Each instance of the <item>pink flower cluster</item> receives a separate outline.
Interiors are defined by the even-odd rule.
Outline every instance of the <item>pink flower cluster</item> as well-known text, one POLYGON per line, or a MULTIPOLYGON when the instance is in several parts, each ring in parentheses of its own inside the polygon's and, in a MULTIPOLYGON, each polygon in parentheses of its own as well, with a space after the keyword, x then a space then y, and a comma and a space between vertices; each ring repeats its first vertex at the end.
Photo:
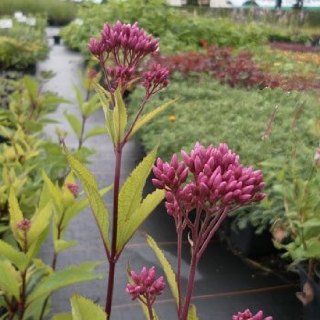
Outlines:
POLYGON ((273 318, 271 316, 265 317, 264 318, 263 311, 259 311, 257 314, 253 315, 251 311, 248 309, 243 312, 238 312, 236 316, 235 314, 232 318, 232 320, 273 320, 273 318))
MULTIPOLYGON (((138 23, 132 25, 123 23, 118 21, 115 25, 105 24, 99 38, 91 38, 88 44, 89 51, 100 61, 100 65, 104 68, 106 79, 107 89, 112 93, 119 85, 124 89, 129 82, 138 77, 138 73, 137 69, 145 57, 158 51, 159 47, 159 41, 146 33, 142 28, 139 28, 138 23), (105 64, 108 59, 112 59, 112 64, 106 68, 105 64)), ((148 95, 154 94, 168 85, 168 77, 169 73, 168 69, 159 65, 155 65, 148 71, 142 74, 142 83, 146 90, 148 95)))
POLYGON ((154 94, 159 91, 166 87, 169 83, 169 72, 168 68, 164 67, 159 64, 155 64, 153 65, 152 65, 150 70, 144 73, 142 77, 142 83, 145 88, 147 93, 150 94, 154 94))
POLYGON ((165 286, 164 280, 162 276, 156 279, 155 276, 156 271, 154 266, 148 270, 144 266, 139 274, 134 271, 130 271, 130 276, 132 280, 132 283, 127 284, 126 289, 127 293, 131 294, 132 300, 138 299, 145 298, 147 303, 153 304, 157 296, 161 294, 164 290, 165 286))
POLYGON ((166 206, 169 214, 174 215, 181 215, 199 207, 208 213, 212 213, 222 211, 226 209, 229 210, 245 205, 251 202, 261 201, 266 196, 262 192, 264 185, 262 172, 251 167, 243 167, 239 161, 239 156, 230 150, 226 144, 221 144, 216 148, 210 145, 207 148, 197 143, 194 148, 189 154, 182 150, 181 153, 183 161, 179 162, 177 155, 174 155, 169 163, 158 159, 153 169, 155 179, 152 180, 154 185, 158 188, 166 190, 166 206), (193 177, 185 184, 189 174, 193 177))
POLYGON ((22 230, 20 231, 25 231, 25 232, 29 230, 31 226, 31 221, 25 218, 19 222, 18 223, 17 225, 18 229, 22 230))

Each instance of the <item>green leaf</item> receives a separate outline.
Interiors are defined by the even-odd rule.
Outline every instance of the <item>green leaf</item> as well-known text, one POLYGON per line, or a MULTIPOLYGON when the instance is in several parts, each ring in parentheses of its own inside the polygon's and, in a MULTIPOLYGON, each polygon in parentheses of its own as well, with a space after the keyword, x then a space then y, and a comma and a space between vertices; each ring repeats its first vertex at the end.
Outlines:
POLYGON ((106 134, 107 132, 105 128, 103 127, 95 127, 91 129, 85 134, 84 140, 88 140, 86 139, 99 135, 106 134))
POLYGON ((107 317, 106 313, 102 310, 102 308, 90 300, 78 295, 74 295, 71 299, 72 312, 73 320, 86 320, 90 319, 99 320, 105 320, 107 317))
POLYGON ((83 108, 82 108, 84 116, 87 117, 88 117, 93 113, 97 111, 100 107, 99 100, 99 96, 97 95, 93 95, 90 99, 83 104, 83 108))
POLYGON ((28 304, 32 302, 37 299, 49 296, 53 292, 67 286, 77 283, 86 281, 90 281, 96 279, 101 279, 101 277, 95 274, 94 268, 101 263, 93 262, 86 262, 80 264, 76 266, 71 266, 65 269, 61 270, 55 272, 50 275, 40 283, 36 289, 28 296, 27 302, 28 304))
POLYGON ((21 236, 20 232, 18 228, 18 223, 22 221, 24 218, 17 199, 14 192, 13 188, 10 189, 9 198, 9 206, 10 222, 10 226, 13 234, 16 240, 21 244, 21 236))
POLYGON ((81 110, 82 110, 82 107, 84 103, 84 99, 83 94, 80 88, 80 87, 74 85, 73 87, 76 97, 77 102, 81 110))
POLYGON ((2 240, 0 240, 0 256, 7 258, 12 263, 21 271, 25 270, 27 266, 28 262, 28 260, 25 254, 24 253, 19 251, 7 243, 2 240))
POLYGON ((48 203, 45 207, 37 211, 31 220, 31 226, 28 232, 27 233, 28 242, 28 246, 32 245, 39 237, 42 233, 47 227, 49 225, 52 213, 52 207, 51 203, 48 203))
POLYGON ((78 138, 81 136, 82 124, 81 122, 75 115, 67 113, 64 113, 64 114, 70 125, 72 129, 78 138))
POLYGON ((115 145, 116 140, 115 139, 115 135, 113 123, 113 113, 111 109, 110 108, 110 102, 111 100, 108 92, 99 84, 95 82, 94 86, 99 98, 102 105, 105 117, 107 131, 113 142, 115 145))
POLYGON ((87 196, 101 236, 104 243, 105 248, 110 251, 108 228, 109 230, 109 214, 104 202, 99 192, 98 185, 95 178, 89 170, 78 160, 68 152, 66 152, 67 159, 72 170, 76 175, 83 185, 83 187, 87 196))
POLYGON ((44 242, 48 235, 49 231, 49 223, 48 225, 43 231, 35 240, 31 246, 29 246, 27 254, 28 260, 29 263, 38 253, 43 242, 44 242))
POLYGON ((124 101, 123 100, 120 87, 115 91, 114 98, 115 96, 115 106, 113 112, 113 121, 115 136, 115 142, 120 142, 123 137, 124 132, 127 125, 127 113, 124 101))
POLYGON ((6 295, 14 296, 18 301, 19 299, 20 291, 19 276, 18 272, 17 272, 12 264, 7 260, 0 260, 0 290, 4 291, 6 295))
POLYGON ((53 184, 53 183, 50 179, 46 174, 45 172, 42 172, 42 176, 49 193, 54 206, 56 210, 58 215, 60 215, 62 214, 64 209, 63 206, 63 199, 62 194, 59 188, 53 184))
POLYGON ((164 271, 173 296, 178 306, 179 297, 178 292, 178 288, 176 280, 176 276, 172 268, 172 267, 164 255, 162 251, 158 246, 152 237, 148 235, 147 238, 147 242, 150 247, 154 252, 164 271))
POLYGON ((155 160, 156 156, 156 147, 144 158, 127 179, 123 185, 120 191, 119 196, 119 206, 118 229, 118 234, 121 233, 121 229, 122 229, 129 219, 131 214, 137 209, 141 202, 143 189, 145 185, 146 180, 149 175, 155 160))
POLYGON ((187 320, 199 320, 198 316, 197 315, 196 307, 193 305, 191 305, 188 312, 188 316, 187 320))
MULTIPOLYGON (((68 207, 65 212, 64 217, 64 218, 61 225, 63 229, 65 229, 70 221, 78 214, 84 210, 88 205, 89 207, 89 201, 87 197, 84 197, 84 198, 76 201, 73 205, 68 207)), ((112 185, 109 186, 104 188, 99 191, 100 195, 103 196, 107 193, 112 189, 112 185)))
POLYGON ((157 190, 150 194, 145 198, 141 204, 133 213, 128 220, 123 226, 120 233, 118 233, 117 244, 117 253, 120 253, 126 244, 132 237, 136 231, 149 216, 152 212, 158 205, 163 199, 165 194, 164 190, 157 190))
POLYGON ((144 115, 138 120, 133 128, 132 132, 130 133, 129 138, 130 138, 142 127, 149 122, 155 117, 164 111, 171 105, 179 99, 174 99, 165 103, 159 107, 158 107, 152 111, 147 114, 144 115))
POLYGON ((29 94, 30 99, 33 101, 37 98, 38 93, 39 89, 39 85, 37 81, 31 77, 29 76, 25 76, 23 79, 23 81, 24 85, 27 90, 29 94))
POLYGON ((58 253, 68 249, 72 247, 77 245, 77 241, 68 241, 60 239, 56 240, 54 240, 54 249, 56 253, 58 253))
POLYGON ((73 314, 67 313, 63 313, 55 315, 52 318, 52 320, 73 320, 72 315, 73 314))

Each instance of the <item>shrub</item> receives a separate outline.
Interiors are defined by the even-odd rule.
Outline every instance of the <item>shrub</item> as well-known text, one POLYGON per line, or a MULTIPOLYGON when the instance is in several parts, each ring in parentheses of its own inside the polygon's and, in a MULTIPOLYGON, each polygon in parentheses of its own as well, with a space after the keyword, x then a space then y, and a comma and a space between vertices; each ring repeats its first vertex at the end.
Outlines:
POLYGON ((63 25, 68 23, 74 19, 76 15, 77 11, 77 6, 74 2, 67 0, 2 0, 0 3, 0 15, 11 15, 15 12, 20 11, 26 14, 39 14, 43 15, 47 17, 50 24, 59 25, 63 25))
POLYGON ((3 69, 13 68, 17 70, 21 70, 35 64, 37 60, 45 58, 48 50, 44 32, 45 30, 45 21, 42 19, 37 19, 37 23, 36 26, 30 26, 23 23, 19 23, 14 20, 12 29, 0 29, 0 68, 3 69))

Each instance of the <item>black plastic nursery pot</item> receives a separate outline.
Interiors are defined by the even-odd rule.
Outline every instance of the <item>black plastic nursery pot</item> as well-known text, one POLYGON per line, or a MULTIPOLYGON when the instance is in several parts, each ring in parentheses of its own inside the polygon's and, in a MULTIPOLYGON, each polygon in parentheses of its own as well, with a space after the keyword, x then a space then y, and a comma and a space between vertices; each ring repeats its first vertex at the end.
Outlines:
POLYGON ((320 283, 316 283, 315 281, 309 281, 306 273, 304 270, 300 270, 299 274, 300 278, 301 291, 303 291, 303 288, 308 280, 310 284, 313 290, 314 296, 314 297, 313 301, 305 305, 303 309, 303 319, 306 320, 319 320, 320 318, 320 283))
POLYGON ((235 218, 229 217, 225 224, 225 236, 228 238, 229 242, 234 250, 239 251, 244 255, 248 257, 259 257, 268 255, 276 252, 277 251, 274 247, 271 234, 268 229, 264 231, 260 234, 257 234, 255 228, 251 225, 247 225, 244 229, 240 229, 234 222, 235 218))
POLYGON ((53 37, 54 43, 55 45, 59 45, 61 41, 61 39, 60 35, 54 35, 53 37))

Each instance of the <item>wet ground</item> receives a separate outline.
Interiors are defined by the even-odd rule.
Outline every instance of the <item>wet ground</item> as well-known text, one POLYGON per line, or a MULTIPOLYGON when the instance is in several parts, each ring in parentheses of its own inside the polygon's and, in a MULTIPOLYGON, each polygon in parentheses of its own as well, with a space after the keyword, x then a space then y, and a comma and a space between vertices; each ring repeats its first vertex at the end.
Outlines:
MULTIPOLYGON (((200 320, 229 320, 236 311, 250 308, 255 311, 263 308, 267 314, 273 315, 275 320, 301 320, 301 307, 295 297, 296 288, 293 284, 274 275, 249 266, 241 259, 233 254, 217 241, 213 241, 200 264, 197 272, 194 302, 197 307, 200 320)), ((119 320, 142 320, 143 316, 138 303, 132 302, 124 290, 126 283, 126 266, 129 261, 132 268, 138 269, 145 265, 150 266, 155 265, 160 270, 156 258, 145 242, 145 233, 149 233, 156 239, 170 261, 175 265, 175 235, 172 221, 166 214, 163 208, 159 207, 138 232, 129 244, 121 257, 117 266, 117 273, 114 296, 114 302, 112 319, 119 320)), ((79 73, 83 67, 83 61, 79 54, 70 52, 62 45, 54 45, 51 49, 48 59, 39 65, 39 70, 53 70, 57 75, 44 85, 44 89, 55 91, 68 100, 75 101, 73 85, 81 83, 79 73)), ((96 226, 90 210, 86 210, 73 221, 67 234, 69 239, 78 240, 78 246, 59 255, 58 268, 89 260, 97 260, 104 261, 104 255, 96 226)), ((114 160, 112 145, 108 137, 100 136, 89 140, 86 146, 94 149, 96 154, 92 157, 90 167, 96 176, 101 187, 112 183, 114 160)), ((78 293, 94 300, 103 305, 105 296, 106 280, 80 284, 61 290, 53 295, 53 313, 69 311, 69 298, 74 293, 78 293)), ((123 162, 123 178, 127 176, 130 172, 141 159, 143 153, 137 142, 130 142, 126 147, 123 162)), ((156 308, 161 320, 176 320, 174 304, 168 288, 159 299, 156 308)), ((67 110, 77 112, 73 104, 63 104, 52 117, 61 122, 61 127, 70 132, 67 122, 63 118, 63 112, 67 110)), ((104 118, 101 111, 90 120, 89 127, 103 124, 104 118)), ((183 275, 185 284, 188 267, 188 251, 186 246, 183 258, 183 275)), ((43 259, 49 262, 51 258, 50 244, 47 244, 42 253, 43 259)), ((68 147, 76 146, 76 139, 70 134, 66 140, 68 147)), ((47 131, 47 136, 54 139, 55 125, 49 125, 47 131)), ((105 262, 99 269, 102 274, 107 275, 107 266, 105 262)), ((109 194, 105 199, 110 208, 111 198, 109 194)), ((57 31, 50 29, 51 34, 57 31)))

